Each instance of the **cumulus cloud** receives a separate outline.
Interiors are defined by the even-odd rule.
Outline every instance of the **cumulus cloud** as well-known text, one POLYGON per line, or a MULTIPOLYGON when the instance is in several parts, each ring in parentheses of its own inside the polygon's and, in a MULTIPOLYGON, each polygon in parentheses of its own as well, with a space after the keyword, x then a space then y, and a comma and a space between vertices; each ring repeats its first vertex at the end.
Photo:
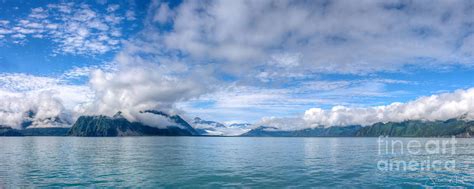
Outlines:
POLYGON ((131 109, 142 110, 160 108, 170 108, 174 102, 181 100, 185 100, 201 94, 201 88, 195 86, 200 86, 194 81, 163 75, 159 71, 159 66, 151 65, 145 66, 125 65, 116 72, 109 73, 98 70, 93 72, 90 82, 97 95, 96 107, 99 112, 103 112, 107 114, 111 114, 120 110, 131 109))
POLYGON ((119 53, 114 61, 113 69, 108 70, 100 69, 93 70, 90 75, 89 84, 95 95, 92 103, 86 106, 87 111, 94 114, 112 115, 121 110, 125 117, 130 120, 140 120, 144 115, 136 113, 146 110, 158 110, 173 114, 180 111, 175 107, 175 103, 192 99, 208 92, 211 89, 210 80, 206 79, 206 71, 197 67, 193 67, 177 62, 171 62, 152 56, 143 56, 149 49, 140 47, 142 41, 128 43, 126 47, 119 53))
POLYGON ((68 85, 61 80, 48 77, 42 77, 23 74, 1 74, 0 77, 0 108, 0 125, 10 126, 14 128, 31 127, 63 127, 70 126, 81 111, 80 104, 86 103, 91 95, 91 91, 85 86, 68 85))
MULTIPOLYGON (((111 116, 121 110, 124 116, 131 121, 140 121, 153 126, 164 126, 173 125, 169 119, 162 116, 140 112, 144 110, 154 109, 173 114, 181 112, 174 106, 176 102, 185 101, 199 96, 209 90, 208 82, 199 79, 199 72, 182 71, 184 75, 179 75, 165 64, 154 63, 147 59, 132 54, 118 56, 114 66, 75 68, 67 72, 60 77, 45 77, 22 74, 0 74, 0 81, 0 120, 0 124, 13 127, 20 128, 23 122, 33 122, 27 126, 43 127, 60 126, 70 126, 79 115, 106 115, 111 116), (80 84, 76 85, 67 83, 72 79, 86 75, 90 78, 87 85, 80 84)), ((122 53, 132 53, 128 51, 122 53)))
POLYGON ((70 126, 79 115, 106 115, 111 116, 121 110, 124 116, 131 121, 140 121, 153 126, 164 126, 173 125, 169 119, 162 116, 146 113, 140 113, 140 111, 154 109, 172 114, 181 113, 173 106, 176 102, 189 100, 206 92, 209 88, 204 80, 197 79, 196 73, 178 77, 164 65, 149 62, 145 59, 126 55, 117 57, 117 63, 112 69, 104 68, 76 68, 63 74, 61 78, 35 76, 24 74, 0 74, 0 81, 0 120, 0 124, 13 127, 20 128, 23 122, 32 122, 29 126, 43 127, 60 126, 70 126), (85 85, 78 85, 68 84, 68 79, 86 74, 90 74, 89 84, 85 85))
POLYGON ((332 109, 326 110, 319 108, 312 108, 306 111, 301 118, 264 118, 256 125, 266 125, 273 126, 279 129, 286 130, 292 130, 306 128, 323 126, 327 127, 332 126, 337 126, 360 125, 365 126, 380 122, 400 122, 408 120, 414 120, 435 121, 440 120, 442 121, 453 118, 462 118, 470 120, 474 120, 474 88, 463 90, 458 90, 451 93, 446 93, 423 97, 404 103, 393 103, 389 105, 361 108, 338 106, 333 107, 332 109))
MULTIPOLYGON (((71 117, 65 112, 63 107, 59 99, 51 97, 49 92, 42 92, 38 94, 6 94, 2 91, 0 94, 2 97, 2 101, 0 101, 0 125, 10 126, 14 128, 20 128, 26 122, 31 122, 28 126, 44 127, 53 126, 57 126, 49 120, 52 119, 64 119, 66 126, 71 117)), ((58 125, 63 126, 65 125, 58 125)))
MULTIPOLYGON (((240 74, 248 73, 256 76, 255 69, 285 66, 286 72, 299 73, 338 73, 365 74, 380 71, 397 71, 405 65, 413 65, 433 67, 452 64, 471 65, 473 61, 471 40, 473 35, 469 30, 474 12, 469 8, 474 6, 470 1, 407 1, 365 1, 361 2, 333 1, 274 1, 270 0, 258 1, 226 1, 217 0, 205 2, 186 1, 169 11, 167 4, 162 4, 156 14, 157 21, 161 22, 168 18, 164 13, 173 12, 171 23, 174 30, 162 33, 167 48, 179 50, 197 59, 211 57, 226 63, 224 67, 230 67, 229 71, 235 72, 244 69, 240 74), (238 63, 239 66, 233 67, 228 62, 238 63)), ((285 77, 288 75, 273 75, 277 77, 285 77)))

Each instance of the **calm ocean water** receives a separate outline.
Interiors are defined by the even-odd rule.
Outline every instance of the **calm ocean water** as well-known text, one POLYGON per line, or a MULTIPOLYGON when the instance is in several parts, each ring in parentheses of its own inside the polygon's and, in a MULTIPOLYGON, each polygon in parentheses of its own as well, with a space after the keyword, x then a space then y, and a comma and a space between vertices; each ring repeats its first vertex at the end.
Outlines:
POLYGON ((474 187, 474 139, 457 139, 456 154, 441 154, 429 155, 425 153, 417 155, 396 154, 388 156, 378 154, 379 146, 376 138, 270 138, 178 137, 141 137, 105 138, 45 137, 25 137, 14 138, 2 137, 0 141, 0 188, 33 187, 99 186, 150 187, 162 186, 167 187, 282 187, 286 186, 305 187, 331 187, 336 186, 361 187, 458 186, 474 187), (395 160, 393 159, 421 161, 427 159, 456 160, 455 170, 405 171, 383 171, 378 167, 380 160, 395 160))

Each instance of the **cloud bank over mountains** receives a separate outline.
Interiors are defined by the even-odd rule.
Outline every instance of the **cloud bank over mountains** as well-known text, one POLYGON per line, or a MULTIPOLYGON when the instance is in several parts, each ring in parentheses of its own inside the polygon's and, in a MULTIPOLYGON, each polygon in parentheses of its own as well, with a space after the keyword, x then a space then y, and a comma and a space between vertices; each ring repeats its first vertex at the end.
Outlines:
POLYGON ((408 120, 425 120, 430 121, 445 120, 462 116, 470 120, 474 119, 474 88, 464 90, 460 90, 450 93, 446 93, 424 97, 404 103, 393 103, 389 105, 364 108, 351 108, 340 106, 336 106, 329 110, 324 110, 317 108, 313 108, 306 111, 303 117, 305 121, 311 124, 327 126, 338 125, 369 125, 378 122, 400 122, 408 120))
POLYGON ((124 116, 131 121, 138 121, 156 119, 156 115, 138 113, 143 110, 156 109, 171 113, 181 113, 173 106, 177 102, 194 98, 205 92, 207 88, 205 84, 198 80, 185 77, 176 77, 169 73, 167 69, 155 64, 151 64, 146 62, 130 64, 126 62, 117 64, 115 70, 108 70, 94 69, 90 74, 90 79, 87 85, 78 85, 70 84, 65 81, 58 79, 20 74, 3 74, 0 80, 0 124, 19 128, 24 121, 33 119, 34 125, 41 127, 56 126, 54 125, 40 123, 40 121, 49 118, 60 118, 71 123, 81 115, 113 115, 121 110, 124 116), (33 112, 34 115, 32 119, 28 112, 33 112), (203 85, 199 88, 194 87, 203 85))
POLYGON ((1 74, 0 79, 0 99, 0 125, 10 126, 16 128, 21 128, 23 123, 30 122, 32 127, 49 127, 53 126, 58 127, 70 126, 77 116, 76 112, 81 112, 78 108, 80 104, 86 102, 91 93, 86 86, 77 86, 64 84, 60 79, 45 77, 41 77, 22 74, 1 74))
MULTIPOLYGON (((188 100, 205 92, 204 88, 195 89, 196 81, 171 78, 173 77, 164 78, 153 71, 149 71, 150 65, 144 67, 124 65, 118 67, 118 71, 108 72, 97 70, 92 73, 89 87, 63 84, 59 81, 38 77, 22 75, 2 75, 2 88, 0 92, 2 99, 0 106, 0 125, 19 127, 25 121, 33 121, 32 125, 39 127, 58 126, 44 121, 50 118, 56 118, 66 121, 63 123, 72 123, 81 114, 95 115, 99 114, 112 115, 119 111, 124 111, 124 116, 133 121, 143 121, 158 120, 151 115, 144 115, 137 112, 148 109, 158 109, 168 111, 176 111, 174 103, 188 100), (34 113, 34 118, 29 115, 30 111, 34 113), (28 81, 23 79, 29 77, 28 81)), ((264 118, 255 125, 262 125, 273 126, 284 130, 288 130, 322 126, 370 125, 379 122, 399 122, 409 120, 446 120, 452 118, 462 117, 470 120, 474 119, 474 88, 423 97, 404 103, 394 103, 385 106, 363 107, 359 108, 353 107, 336 106, 330 109, 312 108, 306 111, 302 117, 284 118, 264 118)))
POLYGON ((162 126, 170 122, 163 116, 140 112, 146 110, 159 110, 169 114, 185 113, 175 107, 175 103, 198 97, 210 90, 212 79, 199 79, 207 76, 207 71, 197 67, 191 70, 185 65, 159 63, 154 57, 139 56, 148 49, 137 47, 141 44, 139 40, 137 43, 129 43, 115 58, 112 62, 106 65, 80 68, 75 68, 58 77, 43 77, 24 74, 2 74, 0 78, 0 98, 4 99, 0 102, 0 124, 20 129, 23 122, 32 121, 34 127, 52 127, 63 126, 43 121, 53 119, 66 121, 69 127, 80 115, 106 115, 111 116, 120 111, 124 117, 131 121, 139 121, 152 126, 162 126), (81 77, 87 77, 87 84, 75 84, 71 81, 81 77))
POLYGON ((237 121, 260 120, 258 124, 290 129, 320 126, 369 125, 377 122, 400 121, 416 119, 427 120, 441 120, 466 115, 468 119, 474 119, 473 89, 469 86, 453 92, 438 93, 434 89, 417 96, 436 94, 432 96, 407 99, 398 104, 393 98, 413 91, 413 87, 424 80, 407 80, 383 75, 410 72, 410 66, 432 72, 449 70, 453 67, 472 70, 474 61, 474 3, 469 1, 383 1, 266 1, 217 1, 184 1, 178 5, 154 0, 148 5, 145 16, 141 19, 125 7, 111 4, 99 9, 86 4, 64 3, 53 4, 32 8, 26 17, 0 21, 0 45, 11 42, 26 45, 30 38, 41 39, 52 38, 55 53, 63 55, 86 56, 116 52, 113 59, 103 65, 77 67, 60 75, 46 76, 12 73, 1 73, 0 81, 0 125, 19 127, 26 120, 32 121, 34 126, 51 126, 50 117, 72 122, 80 115, 113 115, 120 110, 130 121, 163 122, 138 111, 153 109, 205 117, 209 120, 228 121, 234 116, 237 121), (134 35, 124 35, 124 23, 141 21, 143 28, 134 35), (294 116, 279 118, 282 112, 290 112, 294 116), (85 82, 77 82, 76 78, 85 78, 85 82), (34 116, 28 114, 33 110, 34 116))
POLYGON ((138 117, 143 117, 143 115, 137 115, 138 112, 145 110, 151 110, 155 109, 171 113, 177 113, 178 110, 174 107, 175 103, 188 100, 192 98, 196 98, 208 91, 209 85, 205 80, 197 79, 200 75, 199 70, 192 71, 184 70, 176 71, 175 68, 171 68, 166 65, 150 63, 154 60, 152 60, 136 56, 135 52, 129 52, 118 56, 116 71, 108 72, 99 69, 92 72, 90 78, 89 84, 95 95, 92 103, 88 108, 88 112, 109 115, 121 110, 127 118, 134 120, 138 117))
POLYGON ((410 120, 437 121, 442 121, 453 118, 458 118, 474 120, 474 88, 464 90, 460 90, 450 93, 444 93, 436 95, 421 97, 415 100, 404 103, 394 103, 385 106, 365 107, 360 108, 352 107, 336 106, 330 109, 326 110, 319 108, 312 108, 308 110, 299 118, 263 118, 257 125, 261 125, 272 126, 284 130, 295 130, 304 128, 319 127, 359 125, 366 126, 381 122, 400 122, 410 120))

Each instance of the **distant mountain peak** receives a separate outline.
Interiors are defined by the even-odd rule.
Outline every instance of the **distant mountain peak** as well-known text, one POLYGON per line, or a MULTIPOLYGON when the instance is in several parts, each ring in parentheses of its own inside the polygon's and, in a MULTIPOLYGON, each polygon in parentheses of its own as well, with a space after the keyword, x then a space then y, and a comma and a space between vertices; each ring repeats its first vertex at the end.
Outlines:
POLYGON ((125 117, 121 114, 124 114, 120 111, 119 111, 112 117, 115 119, 122 119, 125 117))
POLYGON ((76 122, 69 131, 67 135, 76 136, 152 136, 156 135, 175 136, 184 136, 197 135, 196 131, 192 128, 188 128, 172 127, 162 128, 154 127, 144 124, 140 122, 131 122, 125 119, 116 119, 106 116, 99 115, 101 116, 80 116, 76 122))

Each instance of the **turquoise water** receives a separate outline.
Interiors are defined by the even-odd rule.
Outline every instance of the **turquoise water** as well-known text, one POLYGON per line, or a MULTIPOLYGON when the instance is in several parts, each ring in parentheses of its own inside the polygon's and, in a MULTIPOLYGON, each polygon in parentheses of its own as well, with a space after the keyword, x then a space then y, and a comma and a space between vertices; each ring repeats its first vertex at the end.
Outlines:
POLYGON ((45 137, 26 137, 11 138, 5 137, 0 139, 0 188, 35 187, 95 186, 100 187, 114 186, 133 187, 156 187, 156 186, 193 188, 198 187, 280 187, 288 186, 303 187, 368 187, 453 186, 474 187, 474 139, 457 139, 456 154, 418 155, 379 155, 377 138, 257 138, 189 137, 141 137, 105 138, 45 137), (390 159, 421 160, 428 158, 434 159, 456 159, 455 170, 417 171, 382 171, 377 166, 379 161, 390 159))

